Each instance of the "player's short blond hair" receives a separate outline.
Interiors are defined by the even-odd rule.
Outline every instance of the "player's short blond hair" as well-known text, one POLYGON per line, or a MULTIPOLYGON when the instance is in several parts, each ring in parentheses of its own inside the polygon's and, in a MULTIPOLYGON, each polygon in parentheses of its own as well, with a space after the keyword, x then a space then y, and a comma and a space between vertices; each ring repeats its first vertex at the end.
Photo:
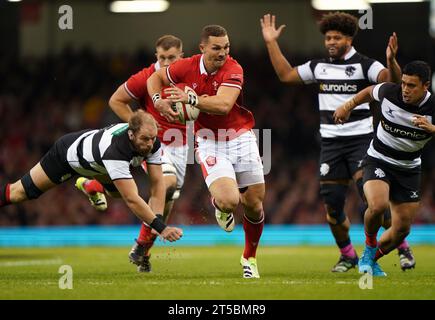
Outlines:
POLYGON ((142 127, 147 125, 155 127, 157 131, 157 125, 155 120, 153 116, 149 113, 142 110, 138 110, 133 113, 129 120, 129 130, 131 130, 134 134, 139 131, 142 127))
POLYGON ((175 48, 182 50, 182 44, 183 46, 181 39, 178 38, 172 35, 163 35, 156 41, 155 46, 156 48, 160 47, 165 50, 169 50, 169 49, 174 47, 175 48))

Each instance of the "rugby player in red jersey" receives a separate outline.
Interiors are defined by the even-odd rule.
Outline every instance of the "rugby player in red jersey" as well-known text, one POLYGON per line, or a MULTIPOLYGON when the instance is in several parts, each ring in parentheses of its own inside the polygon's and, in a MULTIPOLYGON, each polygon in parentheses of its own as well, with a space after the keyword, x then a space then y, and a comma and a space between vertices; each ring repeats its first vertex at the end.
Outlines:
POLYGON ((171 121, 175 121, 178 114, 171 109, 172 102, 183 102, 199 108, 201 112, 195 123, 195 130, 197 146, 196 153, 197 159, 200 163, 205 180, 211 195, 218 223, 225 231, 232 231, 234 227, 234 213, 239 203, 242 203, 244 210, 243 224, 245 235, 245 246, 241 261, 244 278, 259 278, 256 257, 256 251, 262 233, 264 222, 263 202, 265 190, 263 167, 256 141, 256 137, 252 130, 254 123, 254 118, 251 112, 243 107, 242 92, 244 79, 242 67, 229 54, 230 44, 228 34, 222 26, 210 25, 202 29, 200 47, 201 53, 178 61, 155 72, 148 80, 148 92, 154 103, 155 108, 171 121), (173 85, 183 83, 194 89, 196 93, 186 93, 173 85), (163 100, 160 94, 162 88, 171 84, 171 88, 164 90, 170 96, 163 100))

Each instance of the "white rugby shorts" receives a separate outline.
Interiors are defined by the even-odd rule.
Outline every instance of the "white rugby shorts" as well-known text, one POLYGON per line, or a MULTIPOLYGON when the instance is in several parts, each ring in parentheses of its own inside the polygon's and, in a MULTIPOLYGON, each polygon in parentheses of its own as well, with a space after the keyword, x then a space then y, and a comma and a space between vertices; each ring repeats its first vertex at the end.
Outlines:
MULTIPOLYGON (((187 144, 179 146, 166 145, 161 142, 162 154, 161 158, 162 162, 162 170, 164 176, 172 175, 176 175, 177 183, 176 188, 181 189, 184 183, 185 176, 186 170, 186 166, 188 158, 188 146, 187 144)), ((147 171, 145 162, 141 165, 145 171, 147 171)))
POLYGON ((208 187, 219 178, 226 177, 234 179, 237 183, 239 188, 243 188, 251 185, 264 183, 264 179, 263 166, 259 151, 255 134, 251 131, 247 131, 238 137, 228 141, 218 141, 211 139, 205 139, 201 137, 196 138, 197 143, 196 154, 197 160, 200 164, 205 181, 208 187))

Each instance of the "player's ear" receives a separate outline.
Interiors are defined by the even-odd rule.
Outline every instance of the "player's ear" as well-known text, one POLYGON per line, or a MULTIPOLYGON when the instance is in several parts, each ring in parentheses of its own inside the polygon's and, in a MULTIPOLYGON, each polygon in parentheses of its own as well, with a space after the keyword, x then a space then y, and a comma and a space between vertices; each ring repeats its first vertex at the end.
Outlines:
POLYGON ((130 140, 133 140, 134 136, 132 130, 129 129, 128 132, 128 136, 130 140))
POLYGON ((201 43, 199 44, 199 48, 202 54, 203 52, 204 54, 204 47, 205 47, 203 43, 201 43))

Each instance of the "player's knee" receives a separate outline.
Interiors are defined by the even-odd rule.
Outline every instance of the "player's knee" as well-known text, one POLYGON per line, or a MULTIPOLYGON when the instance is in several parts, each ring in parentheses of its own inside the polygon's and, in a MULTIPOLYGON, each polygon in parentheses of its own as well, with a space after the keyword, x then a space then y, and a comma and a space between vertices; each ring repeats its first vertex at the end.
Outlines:
POLYGON ((395 224, 391 226, 395 234, 399 236, 405 238, 408 234, 409 236, 411 226, 409 223, 405 222, 398 222, 400 223, 395 223, 395 224))
POLYGON ((215 200, 219 208, 224 212, 234 212, 236 209, 239 203, 239 199, 240 198, 228 195, 227 196, 220 198, 222 199, 218 199, 216 198, 215 200))
POLYGON ((34 183, 30 175, 30 173, 25 174, 21 179, 21 183, 22 185, 27 199, 36 199, 41 195, 43 194, 43 190, 42 192, 34 183))
POLYGON ((263 209, 263 197, 259 195, 255 195, 241 194, 241 197, 240 197, 242 205, 249 210, 253 212, 261 212, 263 209))
POLYGON ((320 193, 325 203, 327 210, 327 220, 329 224, 335 225, 342 224, 346 220, 346 216, 344 212, 344 206, 347 187, 346 185, 334 184, 322 184, 320 188, 320 193))
POLYGON ((242 202, 243 205, 246 211, 257 217, 260 217, 263 211, 263 206, 262 201, 258 200, 259 201, 255 201, 248 203, 242 202))
POLYGON ((368 210, 371 211, 372 214, 379 215, 383 215, 385 212, 389 207, 389 206, 388 202, 386 202, 379 200, 371 200, 367 202, 368 206, 368 210))

